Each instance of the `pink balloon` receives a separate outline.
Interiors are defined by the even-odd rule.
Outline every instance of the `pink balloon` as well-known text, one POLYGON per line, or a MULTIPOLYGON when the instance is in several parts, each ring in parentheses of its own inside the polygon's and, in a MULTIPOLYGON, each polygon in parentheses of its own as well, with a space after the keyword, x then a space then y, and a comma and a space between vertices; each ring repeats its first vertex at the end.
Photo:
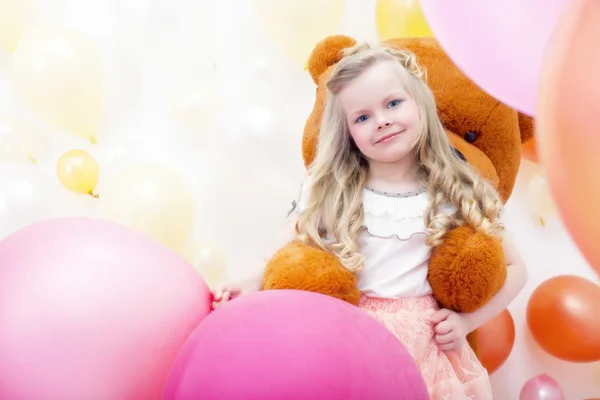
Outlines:
POLYGON ((512 0, 490 1, 454 0, 420 0, 420 5, 428 23, 437 40, 457 66, 472 80, 490 94, 504 103, 533 117, 537 101, 539 75, 544 53, 552 31, 568 0, 512 0))
POLYGON ((565 398, 563 390, 559 383, 548 375, 546 374, 542 374, 532 378, 526 382, 521 391, 520 394, 519 400, 564 400, 565 398))
POLYGON ((235 299, 207 317, 196 329, 182 350, 167 382, 164 400, 215 399, 275 400, 326 399, 331 400, 396 399, 429 400, 428 392, 419 370, 410 355, 395 337, 381 324, 358 308, 335 298, 307 291, 275 290, 254 293, 235 299))
POLYGON ((53 399, 70 400, 95 399, 117 399, 140 400, 160 399, 168 373, 182 345, 196 326, 210 311, 209 289, 203 280, 185 260, 164 246, 132 230, 106 221, 84 218, 61 218, 34 224, 9 236, 0 242, 0 398, 27 400, 53 399))

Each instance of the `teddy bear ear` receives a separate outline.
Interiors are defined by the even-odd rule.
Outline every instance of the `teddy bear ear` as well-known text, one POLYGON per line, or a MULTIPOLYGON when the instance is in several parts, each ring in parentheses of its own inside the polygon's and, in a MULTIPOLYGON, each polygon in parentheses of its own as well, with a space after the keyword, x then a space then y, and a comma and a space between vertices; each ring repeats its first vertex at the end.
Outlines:
POLYGON ((520 128, 521 143, 525 143, 530 140, 534 137, 534 122, 533 118, 524 114, 520 113, 518 115, 519 128, 520 128))
POLYGON ((342 35, 333 35, 327 37, 316 45, 312 51, 307 64, 307 68, 315 84, 318 84, 319 77, 325 72, 328 67, 340 61, 342 57, 342 50, 353 46, 356 44, 356 40, 350 37, 342 35))

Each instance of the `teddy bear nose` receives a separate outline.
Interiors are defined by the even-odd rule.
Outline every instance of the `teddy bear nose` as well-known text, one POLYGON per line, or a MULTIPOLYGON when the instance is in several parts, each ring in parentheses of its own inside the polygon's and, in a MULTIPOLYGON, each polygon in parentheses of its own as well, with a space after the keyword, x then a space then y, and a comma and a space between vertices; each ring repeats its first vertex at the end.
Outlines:
POLYGON ((463 155, 464 154, 455 148, 453 147, 451 148, 455 155, 463 161, 465 162, 467 161, 465 156, 463 155))

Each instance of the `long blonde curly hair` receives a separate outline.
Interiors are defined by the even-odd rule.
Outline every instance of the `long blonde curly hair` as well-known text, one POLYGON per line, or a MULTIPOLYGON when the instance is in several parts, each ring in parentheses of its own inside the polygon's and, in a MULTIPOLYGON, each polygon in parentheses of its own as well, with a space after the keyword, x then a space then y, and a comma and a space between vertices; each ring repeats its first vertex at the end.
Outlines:
POLYGON ((327 95, 320 131, 316 156, 308 171, 310 178, 310 195, 298 217, 296 229, 299 238, 337 255, 344 266, 355 273, 363 268, 364 257, 360 254, 356 241, 359 231, 364 224, 363 191, 368 177, 369 163, 351 139, 347 122, 338 97, 339 92, 368 68, 380 61, 397 60, 403 78, 404 88, 417 104, 421 114, 421 133, 412 150, 417 162, 419 180, 426 189, 431 200, 424 214, 424 223, 428 230, 427 245, 434 246, 441 244, 444 236, 450 229, 468 224, 478 231, 490 235, 499 235, 503 228, 499 218, 503 205, 501 197, 491 184, 482 178, 465 162, 455 155, 438 115, 434 96, 425 81, 424 74, 417 63, 415 54, 409 51, 359 44, 344 51, 343 58, 335 67, 326 85, 327 95), (457 210, 451 216, 438 210, 444 205, 453 205, 457 210), (335 243, 326 245, 324 233, 334 238, 335 243))

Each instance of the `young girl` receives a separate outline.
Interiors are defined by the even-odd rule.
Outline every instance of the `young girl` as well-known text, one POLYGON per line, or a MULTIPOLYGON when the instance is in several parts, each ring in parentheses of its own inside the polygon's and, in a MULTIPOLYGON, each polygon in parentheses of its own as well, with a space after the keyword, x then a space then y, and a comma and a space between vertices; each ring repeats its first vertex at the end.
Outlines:
MULTIPOLYGON (((336 254, 346 268, 355 272, 362 295, 359 306, 390 329, 407 348, 419 366, 433 399, 492 400, 492 393, 487 373, 466 342, 466 335, 502 311, 515 298, 526 282, 526 272, 521 258, 503 228, 499 217, 503 205, 497 192, 454 153, 437 114, 433 95, 421 76, 421 72, 411 52, 359 45, 348 50, 334 69, 327 83, 327 96, 316 157, 302 186, 296 225, 297 237, 336 254), (473 314, 459 314, 438 307, 427 280, 427 268, 432 246, 439 244, 446 231, 462 224, 470 224, 480 231, 502 238, 508 270, 506 283, 490 302, 473 314)), ((214 293, 217 303, 242 292, 238 285, 224 285, 214 293)))

